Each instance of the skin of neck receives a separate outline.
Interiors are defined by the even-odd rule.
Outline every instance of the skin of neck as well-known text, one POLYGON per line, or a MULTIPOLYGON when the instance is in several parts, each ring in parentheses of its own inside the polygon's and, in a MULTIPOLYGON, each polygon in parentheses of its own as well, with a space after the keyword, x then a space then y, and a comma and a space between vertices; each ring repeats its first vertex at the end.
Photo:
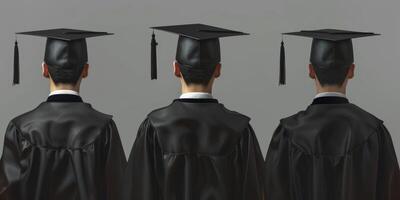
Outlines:
POLYGON ((183 76, 180 78, 181 86, 181 91, 182 93, 197 92, 212 93, 212 90, 214 78, 211 79, 209 83, 205 86, 206 85, 196 84, 189 84, 189 85, 184 81, 183 76))
POLYGON ((59 90, 71 90, 75 91, 79 93, 80 91, 80 85, 81 79, 75 84, 68 84, 60 83, 56 84, 51 78, 49 78, 50 86, 50 92, 53 92, 59 90))
POLYGON ((317 95, 318 93, 329 92, 335 92, 339 93, 346 94, 347 82, 348 80, 346 79, 343 84, 339 86, 340 85, 324 85, 323 87, 317 79, 315 79, 315 84, 317 95))

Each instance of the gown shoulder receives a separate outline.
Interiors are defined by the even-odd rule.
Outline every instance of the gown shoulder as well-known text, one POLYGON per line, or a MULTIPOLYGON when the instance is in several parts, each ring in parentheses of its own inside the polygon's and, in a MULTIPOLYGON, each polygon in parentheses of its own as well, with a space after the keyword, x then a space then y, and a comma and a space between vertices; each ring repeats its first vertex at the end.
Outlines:
POLYGON ((303 111, 301 111, 296 114, 281 120, 280 123, 281 128, 286 135, 291 143, 309 154, 328 154, 330 155, 343 154, 350 151, 354 148, 358 147, 366 142, 373 135, 379 133, 379 128, 383 125, 383 121, 379 119, 372 114, 353 104, 322 104, 318 105, 312 105, 303 111))
POLYGON ((113 125, 112 115, 105 114, 92 108, 90 104, 84 103, 50 103, 44 102, 34 109, 16 117, 10 121, 16 128, 18 134, 32 145, 41 147, 62 148, 79 148, 94 142, 99 136, 103 134, 107 128, 113 125))
MULTIPOLYGON (((250 122, 251 118, 239 112, 227 109, 223 104, 219 103, 191 103, 175 101, 167 106, 156 109, 151 112, 147 115, 147 119, 154 125, 157 125, 157 122, 163 121, 167 118, 171 117, 174 115, 180 118, 186 118, 193 115, 192 111, 200 113, 209 113, 210 118, 225 117, 221 120, 229 122, 227 123, 239 122, 240 125, 246 125, 250 122)), ((203 116, 196 116, 199 117, 205 117, 203 116)))

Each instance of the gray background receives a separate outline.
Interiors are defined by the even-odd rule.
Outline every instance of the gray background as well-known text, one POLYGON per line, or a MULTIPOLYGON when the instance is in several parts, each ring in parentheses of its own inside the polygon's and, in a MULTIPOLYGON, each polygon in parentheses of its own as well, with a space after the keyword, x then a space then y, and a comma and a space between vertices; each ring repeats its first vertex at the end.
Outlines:
POLYGON ((398 64, 400 41, 398 37, 400 30, 398 9, 400 5, 398 0, 246 0, 144 0, 140 1, 122 0, 1 0, 0 7, 0 128, 0 146, 2 150, 4 132, 10 119, 35 107, 48 96, 48 82, 41 77, 41 63, 43 58, 45 39, 27 36, 19 36, 22 78, 22 85, 11 87, 12 72, 14 32, 65 27, 114 32, 115 36, 88 39, 89 61, 92 67, 89 78, 82 83, 82 96, 98 110, 114 115, 125 149, 128 155, 134 141, 139 124, 151 110, 168 104, 179 95, 179 82, 173 77, 171 65, 175 54, 177 36, 167 33, 157 32, 159 63, 159 80, 151 82, 149 78, 150 26, 189 23, 204 23, 249 32, 250 36, 221 39, 223 72, 222 76, 216 83, 214 95, 228 107, 250 116, 264 154, 266 153, 270 138, 280 118, 290 115, 306 107, 311 101, 315 93, 312 82, 307 75, 307 67, 311 40, 306 38, 286 37, 288 86, 278 87, 278 73, 280 33, 305 29, 334 28, 377 32, 383 35, 378 37, 358 39, 354 41, 356 65, 357 69, 355 79, 350 82, 348 93, 350 100, 384 120, 392 135, 397 152, 400 153, 400 127, 399 123, 400 111, 400 91, 398 79, 400 68, 398 64))

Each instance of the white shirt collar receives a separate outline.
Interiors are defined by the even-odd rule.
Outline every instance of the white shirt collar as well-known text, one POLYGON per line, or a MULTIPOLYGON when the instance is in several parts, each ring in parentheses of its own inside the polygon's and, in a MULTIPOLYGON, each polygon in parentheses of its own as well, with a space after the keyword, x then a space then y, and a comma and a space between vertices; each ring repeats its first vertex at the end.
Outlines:
POLYGON ((49 96, 56 95, 64 94, 73 95, 79 96, 79 93, 77 91, 71 90, 56 90, 52 92, 49 94, 49 96))
POLYGON ((183 99, 213 99, 213 97, 210 93, 202 92, 186 92, 188 93, 184 93, 178 98, 183 99))
POLYGON ((320 92, 322 93, 318 93, 314 98, 314 99, 322 97, 339 97, 346 98, 346 95, 342 93, 338 92, 320 92))

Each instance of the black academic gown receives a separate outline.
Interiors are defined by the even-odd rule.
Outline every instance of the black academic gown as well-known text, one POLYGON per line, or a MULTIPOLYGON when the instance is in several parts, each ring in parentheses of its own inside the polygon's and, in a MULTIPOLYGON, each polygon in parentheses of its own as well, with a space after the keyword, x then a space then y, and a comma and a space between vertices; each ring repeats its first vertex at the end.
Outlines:
POLYGON ((282 119, 272 138, 265 162, 266 180, 266 200, 400 200, 400 171, 392 141, 389 133, 382 121, 353 104, 348 103, 347 99, 338 97, 322 97, 315 100, 306 110, 287 118, 282 119))
POLYGON ((263 159, 258 142, 253 130, 249 124, 249 118, 241 114, 227 110, 224 106, 213 99, 180 99, 174 101, 171 105, 151 112, 141 125, 130 156, 126 173, 125 188, 125 200, 261 200, 263 196, 263 159))
POLYGON ((126 162, 125 156, 116 126, 111 116, 96 111, 88 104, 83 102, 79 96, 69 95, 56 95, 48 97, 48 101, 41 104, 35 109, 12 120, 9 125, 5 136, 3 153, 0 163, 0 200, 118 200, 119 184, 126 162))

